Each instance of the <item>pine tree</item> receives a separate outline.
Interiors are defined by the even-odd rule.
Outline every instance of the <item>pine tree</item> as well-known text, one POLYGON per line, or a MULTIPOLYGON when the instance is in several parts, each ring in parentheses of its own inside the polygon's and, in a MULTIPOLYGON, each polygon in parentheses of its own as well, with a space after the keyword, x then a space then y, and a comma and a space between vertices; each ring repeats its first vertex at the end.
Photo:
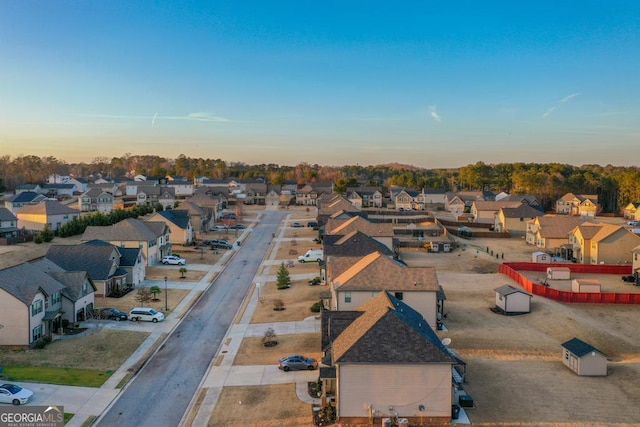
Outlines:
POLYGON ((277 289, 286 289, 290 287, 291 285, 291 281, 288 269, 285 266, 283 261, 277 273, 277 289))

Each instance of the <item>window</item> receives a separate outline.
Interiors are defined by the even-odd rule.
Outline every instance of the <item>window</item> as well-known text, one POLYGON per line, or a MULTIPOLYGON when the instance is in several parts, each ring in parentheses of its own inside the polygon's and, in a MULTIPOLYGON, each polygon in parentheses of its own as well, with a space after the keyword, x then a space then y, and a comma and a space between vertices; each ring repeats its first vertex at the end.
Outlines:
POLYGON ((32 341, 35 341, 41 338, 42 336, 42 325, 38 325, 40 326, 36 326, 32 331, 32 341))
POLYGON ((344 297, 344 302, 347 303, 351 303, 351 292, 345 292, 344 297))
POLYGON ((31 312, 32 316, 34 316, 43 311, 43 302, 42 300, 38 300, 34 302, 31 307, 31 312))
POLYGON ((54 293, 52 296, 52 305, 55 305, 60 303, 61 294, 58 292, 59 293, 54 293))
POLYGON ((569 353, 566 349, 565 351, 565 360, 568 360, 569 358, 569 353))
POLYGON ((401 292, 395 292, 394 294, 395 298, 397 298, 399 300, 403 300, 403 293, 401 292))

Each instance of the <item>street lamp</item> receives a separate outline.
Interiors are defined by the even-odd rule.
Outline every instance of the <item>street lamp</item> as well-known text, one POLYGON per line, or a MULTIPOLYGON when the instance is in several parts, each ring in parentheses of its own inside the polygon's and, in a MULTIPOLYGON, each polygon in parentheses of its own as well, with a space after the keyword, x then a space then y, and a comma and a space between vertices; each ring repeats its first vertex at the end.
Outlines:
POLYGON ((168 303, 167 286, 167 276, 164 277, 165 291, 165 311, 168 311, 168 303))

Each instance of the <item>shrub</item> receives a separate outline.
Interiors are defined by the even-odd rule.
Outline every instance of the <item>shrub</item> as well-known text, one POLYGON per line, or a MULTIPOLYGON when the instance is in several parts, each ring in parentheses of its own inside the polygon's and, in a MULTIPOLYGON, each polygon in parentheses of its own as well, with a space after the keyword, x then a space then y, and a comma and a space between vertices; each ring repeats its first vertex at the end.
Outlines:
POLYGON ((274 310, 279 311, 285 310, 284 309, 284 303, 281 299, 277 299, 273 301, 274 309, 274 310))
POLYGON ((41 338, 36 341, 33 347, 36 349, 44 349, 48 344, 52 342, 52 338, 50 336, 46 336, 41 338))
POLYGON ((321 311, 323 307, 322 302, 316 302, 310 307, 311 312, 317 313, 321 311))

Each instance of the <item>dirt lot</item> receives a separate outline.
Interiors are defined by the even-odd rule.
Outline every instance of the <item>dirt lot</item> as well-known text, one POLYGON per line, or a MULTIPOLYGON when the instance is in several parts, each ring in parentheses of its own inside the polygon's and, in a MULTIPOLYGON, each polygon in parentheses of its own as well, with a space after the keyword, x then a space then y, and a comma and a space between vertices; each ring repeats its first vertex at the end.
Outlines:
MULTIPOLYGON (((97 309, 110 307, 128 313, 131 308, 142 305, 136 299, 136 290, 133 291, 120 298, 102 297, 95 297, 95 303, 94 305, 97 309)), ((177 306, 189 292, 188 290, 167 288, 167 303, 170 309, 177 306)), ((164 313, 165 305, 164 287, 160 286, 161 293, 157 294, 157 301, 153 301, 146 305, 164 313)))
POLYGON ((262 345, 262 337, 251 337, 243 339, 242 343, 234 359, 234 365, 262 365, 277 364, 280 357, 289 354, 300 354, 320 360, 323 352, 319 351, 321 343, 319 333, 305 333, 303 334, 297 334, 281 335, 277 337, 278 344, 273 347, 266 347, 262 345))
POLYGON ((296 321, 300 321, 310 316, 319 315, 310 311, 311 305, 320 301, 320 291, 327 290, 327 286, 309 286, 307 280, 299 280, 297 281, 292 281, 292 286, 287 289, 278 290, 276 282, 268 282, 264 284, 260 290, 260 300, 252 318, 251 323, 263 323, 296 321), (279 311, 274 310, 274 300, 281 300, 284 304, 285 310, 279 311))
POLYGON ((48 243, 37 244, 30 242, 22 244, 6 246, 0 246, 0 269, 2 269, 16 265, 21 263, 27 261, 45 256, 48 250, 51 245, 73 245, 81 243, 80 236, 73 236, 75 237, 61 238, 57 237, 48 243))

